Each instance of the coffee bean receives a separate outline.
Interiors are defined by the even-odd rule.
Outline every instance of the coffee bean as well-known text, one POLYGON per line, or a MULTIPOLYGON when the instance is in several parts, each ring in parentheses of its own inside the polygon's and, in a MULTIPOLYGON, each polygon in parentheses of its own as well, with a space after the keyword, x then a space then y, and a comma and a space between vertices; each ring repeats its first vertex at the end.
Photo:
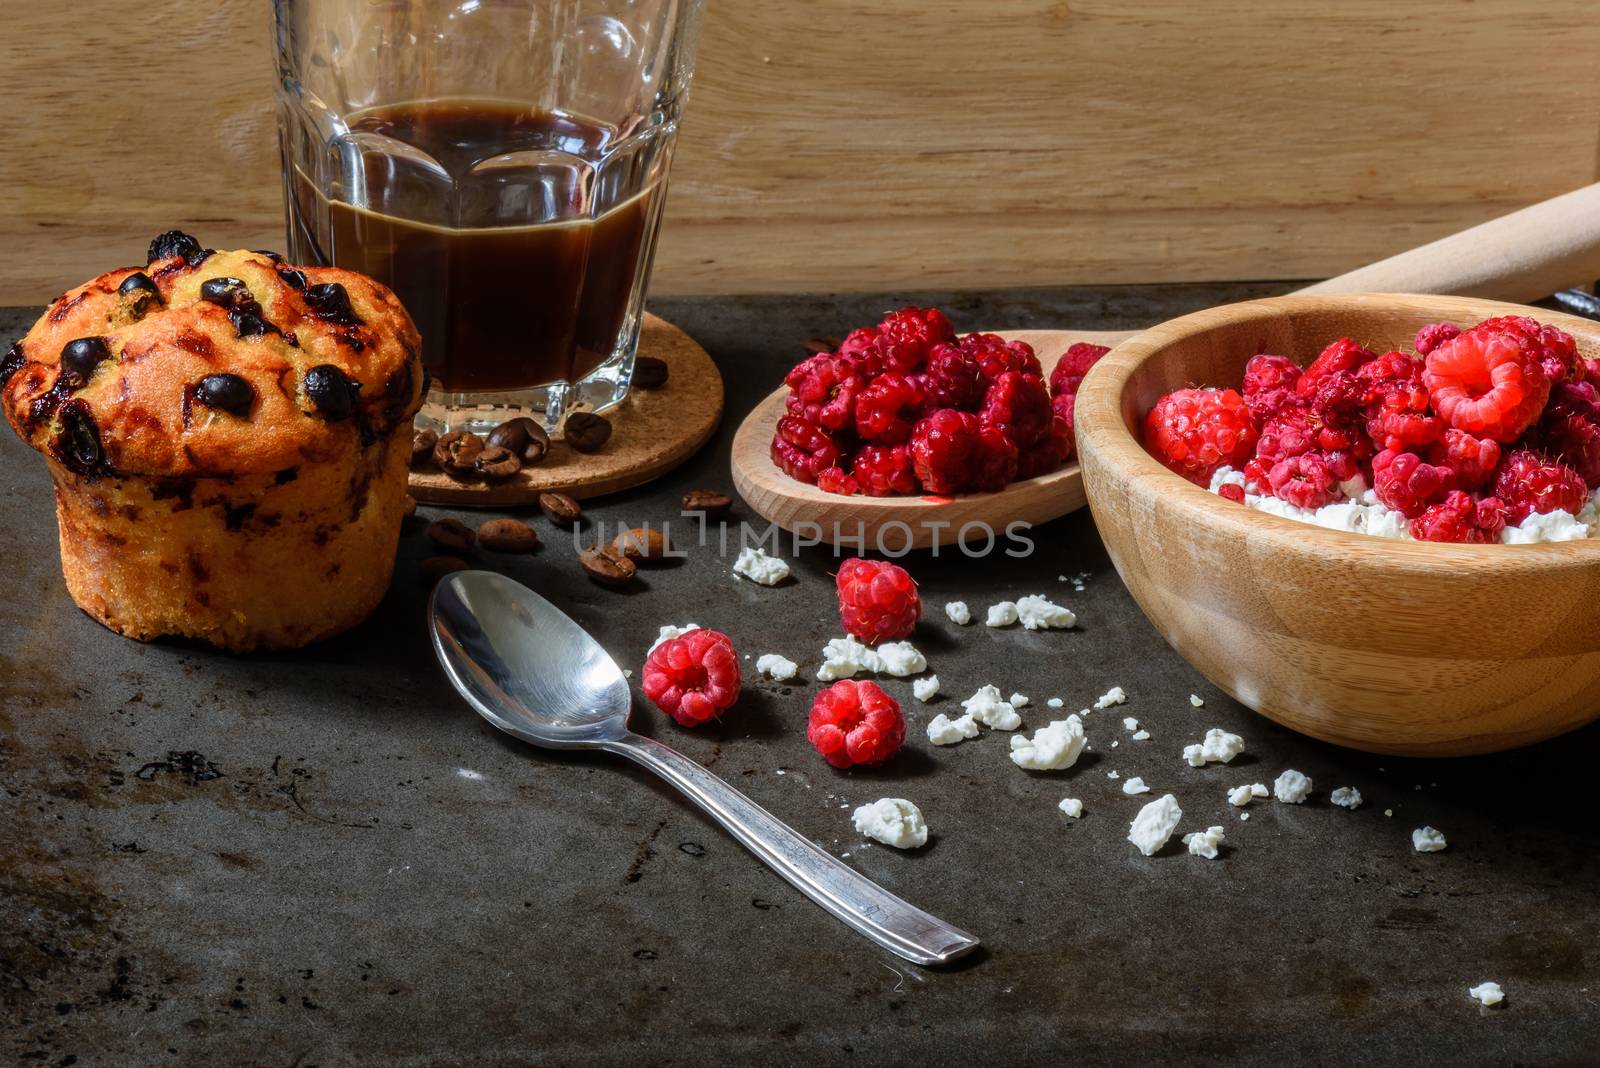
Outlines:
POLYGON ((474 461, 475 469, 491 480, 502 480, 512 477, 521 470, 521 460, 505 448, 489 445, 480 452, 474 461))
POLYGON ((208 407, 242 417, 248 416, 256 398, 256 391, 250 383, 238 375, 230 373, 215 373, 204 377, 195 385, 194 397, 208 407))
POLYGON ((360 325, 362 321, 356 316, 350 303, 348 292, 342 284, 334 282, 311 286, 305 290, 305 297, 314 312, 321 318, 327 321, 342 325, 360 325))
POLYGON ((538 495, 538 504, 541 510, 552 522, 569 525, 577 523, 582 518, 582 509, 577 500, 567 494, 551 492, 538 495))
POLYGON ((592 579, 601 584, 615 587, 625 585, 633 579, 636 573, 636 567, 632 561, 608 548, 588 550, 579 556, 580 564, 592 579))
POLYGON ((531 553, 538 547, 539 539, 532 527, 515 519, 503 518, 488 521, 479 526, 477 534, 478 540, 483 547, 492 551, 506 553, 531 553))
POLYGON ((665 557, 670 547, 667 537, 659 529, 645 527, 622 531, 617 535, 612 544, 613 552, 620 554, 631 560, 643 559, 654 560, 665 557))
POLYGON ((455 519, 446 518, 432 522, 427 529, 427 535, 439 549, 447 553, 464 554, 470 552, 475 542, 475 536, 473 530, 455 519))
POLYGON ((175 256, 183 256, 186 261, 192 256, 197 255, 203 251, 199 242, 191 236, 179 230, 172 230, 161 234, 152 241, 148 249, 147 263, 175 256))
POLYGON ((479 476, 473 464, 485 448, 483 439, 468 431, 458 430, 447 433, 439 438, 433 449, 433 459, 448 475, 459 480, 467 480, 479 476))
POLYGON ((414 432, 411 455, 410 466, 416 468, 432 460, 432 455, 439 438, 438 433, 430 428, 414 432))
POLYGON ((606 418, 587 412, 575 412, 567 416, 564 426, 564 438, 571 447, 579 452, 590 453, 597 451, 606 443, 612 432, 612 424, 606 418))
POLYGON ((519 417, 500 424, 486 438, 486 445, 502 447, 518 456, 524 466, 530 466, 543 460, 550 443, 548 435, 542 426, 527 417, 519 417))
POLYGON ((450 573, 471 568, 467 562, 456 557, 445 555, 437 555, 421 560, 419 567, 420 576, 425 584, 431 587, 450 573))
POLYGON ((219 277, 206 280, 200 287, 201 300, 227 309, 242 308, 255 302, 245 282, 236 277, 219 277))
POLYGON ((701 489, 691 491, 682 497, 682 511, 689 513, 704 513, 708 519, 720 518, 728 512, 732 505, 732 500, 728 495, 712 490, 701 489))
POLYGON ((67 343, 62 349, 60 360, 62 368, 71 371, 85 379, 91 376, 96 367, 112 355, 104 338, 96 336, 76 339, 67 343))
POLYGON ((632 385, 648 390, 660 389, 668 382, 669 368, 666 362, 658 358, 642 356, 636 358, 633 375, 631 381, 632 385))
POLYGON ((353 383, 339 367, 329 364, 323 364, 312 368, 305 373, 303 380, 304 391, 312 403, 323 416, 331 421, 343 420, 353 414, 360 387, 358 383, 353 383))

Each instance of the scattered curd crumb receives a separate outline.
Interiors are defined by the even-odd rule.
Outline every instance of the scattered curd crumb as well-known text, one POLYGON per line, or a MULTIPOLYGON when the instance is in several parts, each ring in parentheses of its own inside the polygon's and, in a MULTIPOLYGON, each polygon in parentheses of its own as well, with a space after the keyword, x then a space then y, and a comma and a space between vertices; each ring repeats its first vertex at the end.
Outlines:
POLYGON ((1047 700, 1048 707, 1055 709, 1063 708, 1065 703, 1064 700, 1058 697, 1052 697, 1047 700))
POLYGON ((1111 748, 1115 748, 1119 746, 1120 742, 1115 739, 1111 744, 1111 748))
POLYGON ((791 572, 788 564, 782 559, 770 556, 760 546, 743 546, 733 566, 733 573, 763 586, 773 586, 788 578, 791 572))
POLYGON ((1430 826, 1425 826, 1412 831, 1413 848, 1418 853, 1443 851, 1448 845, 1445 836, 1436 829, 1430 826))
POLYGON ((906 849, 920 847, 927 843, 928 831, 922 814, 916 805, 908 800, 897 798, 883 798, 856 809, 853 814, 853 823, 857 832, 864 836, 897 848, 906 849))
POLYGON ((1247 810, 1239 813, 1239 817, 1241 821, 1246 821, 1250 819, 1250 814, 1247 810))
POLYGON ((927 661, 923 654, 907 641, 900 641, 881 644, 873 652, 876 657, 876 665, 869 661, 868 665, 872 670, 898 677, 914 675, 927 669, 927 661))
POLYGON ((1225 837, 1223 826, 1212 826, 1201 832, 1192 832, 1183 836, 1182 841, 1188 847, 1189 854, 1208 859, 1216 859, 1219 854, 1218 847, 1225 837))
POLYGON ((1139 728, 1139 723, 1137 719, 1133 717, 1123 717, 1123 725, 1124 729, 1129 732, 1137 731, 1139 728))
POLYGON ((1009 703, 1015 708, 1021 708, 1026 706, 1031 702, 1027 696, 1020 693, 1012 693, 1009 699, 1009 703))
POLYGON ((1312 780, 1298 771, 1291 769, 1282 773, 1273 783, 1273 795, 1280 802, 1295 804, 1303 803, 1312 790, 1313 784, 1312 780))
POLYGON ((975 736, 979 733, 979 728, 971 715, 964 715, 952 720, 942 712, 927 724, 927 734, 930 742, 935 745, 942 746, 952 745, 975 736))
POLYGON ((778 654, 763 654, 756 660, 756 668, 758 673, 767 675, 777 681, 785 681, 795 678, 799 666, 793 661, 778 654))
POLYGON ((987 626, 996 628, 1008 626, 1016 623, 1018 619, 1018 612, 1015 602, 1009 601, 1002 601, 988 608, 985 622, 987 626))
POLYGON ((1080 818, 1084 808, 1083 803, 1080 799, 1072 798, 1064 798, 1058 805, 1059 809, 1068 816, 1075 819, 1080 818))
POLYGON ((1065 607, 1055 604, 1041 595, 1029 595, 1018 599, 1015 603, 1015 611, 1018 619, 1026 630, 1055 629, 1066 629, 1075 626, 1077 621, 1076 615, 1065 607))
POLYGON ((1107 772, 1108 779, 1115 780, 1120 779, 1120 774, 1114 769, 1107 772))
POLYGON ((970 717, 983 724, 997 730, 1016 730, 1021 724, 1021 719, 1009 702, 1003 700, 997 688, 992 685, 985 685, 970 697, 962 702, 964 708, 970 717))
POLYGON ((823 661, 817 672, 817 680, 827 682, 851 677, 863 671, 886 674, 901 677, 919 673, 927 668, 926 658, 907 641, 886 643, 873 650, 849 635, 829 641, 822 651, 823 661))
POLYGON ((699 624, 691 623, 680 626, 668 624, 660 626, 658 636, 649 648, 648 652, 652 652, 664 642, 678 638, 694 630, 703 629, 699 624))
POLYGON ((1243 784, 1229 790, 1227 797, 1230 804, 1236 807, 1244 807, 1251 803, 1256 795, 1251 785, 1247 784, 1243 784))
POLYGON ((1122 786, 1122 792, 1126 795, 1136 795, 1150 792, 1150 788, 1145 783, 1141 777, 1134 776, 1127 779, 1122 786))
POLYGON ((1393 809, 1385 809, 1384 813, 1385 817, 1392 818, 1393 814, 1393 809))
POLYGON ((946 603, 944 609, 947 618, 955 624, 964 626, 969 624, 972 618, 970 609, 966 602, 957 600, 946 603))
POLYGON ((1095 710, 1103 710, 1116 705, 1120 705, 1126 702, 1126 695, 1122 687, 1114 686, 1099 698, 1094 705, 1095 710))
POLYGON ((1225 731, 1220 728, 1211 728, 1206 734, 1202 743, 1186 746, 1183 751, 1184 758, 1192 767, 1201 767, 1210 762, 1228 763, 1244 750, 1244 740, 1239 736, 1225 731))
POLYGON ((1012 736, 1010 757, 1016 765, 1026 770, 1040 771, 1065 769, 1072 766, 1083 750, 1085 741, 1081 720, 1075 714, 1064 720, 1056 721, 1038 729, 1031 738, 1021 735, 1012 736))
POLYGON ((1197 708, 1203 707, 1204 703, 1203 699, 1197 695, 1191 693, 1189 696, 1189 702, 1192 707, 1197 708))
POLYGON ((1332 804, 1352 810, 1360 806, 1363 802, 1362 796, 1358 789, 1353 787, 1340 787, 1332 791, 1330 798, 1332 804))
POLYGON ((1270 794, 1265 784, 1255 783, 1250 786, 1253 798, 1265 798, 1270 794))
POLYGON ((623 669, 623 674, 625 678, 630 678, 634 675, 632 669, 627 669, 623 669))
POLYGON ((912 685, 913 693, 916 699, 923 702, 928 702, 940 693, 940 681, 936 674, 914 680, 912 685))
POLYGON ((1148 740, 1151 736, 1148 730, 1141 729, 1131 734, 1131 740, 1138 741, 1148 740))
POLYGON ((1131 823, 1128 840, 1138 848, 1144 856, 1152 856, 1166 844, 1182 817, 1182 811, 1173 795, 1167 794, 1146 804, 1131 823))
POLYGON ((1468 994, 1479 1001, 1482 1006, 1491 1007, 1501 1003, 1504 999, 1504 992, 1497 982, 1487 981, 1469 989, 1468 994))

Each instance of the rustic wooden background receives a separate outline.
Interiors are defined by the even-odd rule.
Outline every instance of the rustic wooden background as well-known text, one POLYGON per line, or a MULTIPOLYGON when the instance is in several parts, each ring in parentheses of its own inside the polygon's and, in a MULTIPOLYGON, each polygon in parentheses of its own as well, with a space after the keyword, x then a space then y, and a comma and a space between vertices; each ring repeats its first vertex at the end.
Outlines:
MULTIPOLYGON (((1589 0, 929 0, 712 0, 656 275, 660 293, 747 292, 1325 276, 1594 180, 1600 163, 1600 14, 1589 0)), ((161 0, 93 5, 64 18, 62 3, 9 1, 0 15, 0 303, 35 303, 110 265, 135 259, 152 233, 180 224, 214 245, 281 245, 281 211, 270 97, 269 5, 259 0, 161 0)))

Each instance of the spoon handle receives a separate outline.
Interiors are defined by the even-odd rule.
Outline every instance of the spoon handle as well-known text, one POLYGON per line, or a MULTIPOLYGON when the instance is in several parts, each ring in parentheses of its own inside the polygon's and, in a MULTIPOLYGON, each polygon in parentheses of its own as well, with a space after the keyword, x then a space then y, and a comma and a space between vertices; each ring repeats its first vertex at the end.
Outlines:
POLYGON ((711 772, 667 746, 642 736, 630 734, 604 744, 604 748, 624 755, 659 774, 704 809, 746 847, 799 890, 837 918, 886 949, 906 959, 923 965, 944 964, 976 948, 978 939, 905 902, 820 849, 711 772))

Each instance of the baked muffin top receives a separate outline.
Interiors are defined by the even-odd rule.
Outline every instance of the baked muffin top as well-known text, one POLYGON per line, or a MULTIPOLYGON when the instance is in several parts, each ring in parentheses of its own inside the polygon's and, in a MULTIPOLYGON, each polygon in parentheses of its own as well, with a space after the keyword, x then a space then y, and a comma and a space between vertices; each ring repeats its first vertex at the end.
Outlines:
POLYGON ((335 268, 290 266, 274 253, 205 250, 193 238, 174 230, 152 242, 147 266, 116 269, 62 295, 0 361, 0 406, 20 438, 79 473, 185 477, 241 475, 284 470, 331 457, 391 431, 416 413, 424 383, 417 330, 393 292, 363 275, 335 268))

